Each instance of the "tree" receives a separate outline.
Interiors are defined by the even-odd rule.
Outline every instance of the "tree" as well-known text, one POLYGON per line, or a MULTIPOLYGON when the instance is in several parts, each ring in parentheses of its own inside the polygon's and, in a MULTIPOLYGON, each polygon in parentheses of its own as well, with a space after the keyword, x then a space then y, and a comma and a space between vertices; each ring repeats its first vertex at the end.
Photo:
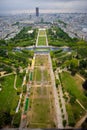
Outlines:
POLYGON ((19 110, 19 112, 15 114, 13 121, 13 125, 15 128, 19 127, 21 118, 21 112, 19 110))
POLYGON ((74 75, 75 75, 78 69, 78 60, 76 59, 72 59, 70 62, 70 66, 71 74, 74 75))
POLYGON ((57 80, 56 78, 56 86, 58 89, 59 82, 58 78, 57 80))
POLYGON ((77 69, 72 69, 71 72, 72 77, 73 76, 77 73, 77 69))
POLYGON ((0 41, 0 46, 5 46, 6 45, 6 41, 2 39, 0 41))
POLYGON ((71 94, 70 103, 73 104, 74 104, 75 100, 76 102, 76 97, 72 95, 71 94))
POLYGON ((7 125, 10 125, 11 123, 12 118, 9 111, 0 111, 0 128, 1 128, 7 125))
POLYGON ((83 86, 84 89, 87 90, 87 79, 86 79, 82 86, 83 86))
POLYGON ((83 68, 87 68, 87 60, 81 60, 80 63, 80 67, 79 65, 80 69, 83 68))
POLYGON ((67 122, 65 121, 67 120, 63 120, 63 126, 65 127, 67 122))
POLYGON ((83 123, 82 123, 81 127, 86 130, 87 128, 87 117, 83 123))

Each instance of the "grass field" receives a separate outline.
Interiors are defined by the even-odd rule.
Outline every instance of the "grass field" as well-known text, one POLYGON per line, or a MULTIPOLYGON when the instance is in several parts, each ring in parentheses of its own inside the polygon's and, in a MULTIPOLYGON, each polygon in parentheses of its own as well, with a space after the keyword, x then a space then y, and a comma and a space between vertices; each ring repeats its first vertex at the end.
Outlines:
POLYGON ((35 62, 35 66, 48 66, 48 57, 44 55, 37 55, 36 58, 35 62))
POLYGON ((34 99, 33 108, 33 112, 35 112, 35 114, 33 114, 32 123, 37 123, 38 120, 38 123, 44 123, 42 124, 46 123, 49 123, 50 122, 50 118, 51 114, 50 116, 50 110, 49 99, 45 99, 45 101, 42 97, 42 99, 38 98, 40 99, 34 99))
POLYGON ((26 99, 24 111, 25 113, 28 109, 29 99, 27 97, 26 99))
POLYGON ((48 69, 46 69, 43 71, 43 75, 44 81, 50 81, 50 75, 48 71, 48 69))
POLYGON ((0 79, 1 80, 2 90, 1 92, 0 90, 0 111, 8 111, 12 109, 14 109, 15 111, 18 102, 19 96, 17 96, 17 93, 15 89, 14 88, 14 77, 16 76, 12 75, 10 76, 5 77, 2 79, 0 79))
POLYGON ((29 80, 32 81, 33 76, 31 71, 29 75, 29 80))
POLYGON ((46 45, 46 37, 39 37, 38 40, 38 46, 42 46, 41 45, 43 46, 46 45))
POLYGON ((35 93, 34 91, 35 95, 35 98, 39 98, 38 97, 48 94, 46 93, 47 89, 47 88, 43 86, 42 87, 38 86, 35 88, 35 93), (43 90, 44 90, 44 91, 43 92, 43 90))
POLYGON ((37 55, 36 57, 35 64, 35 68, 33 74, 33 81, 34 81, 38 82, 36 81, 45 82, 43 83, 50 81, 51 80, 50 77, 49 66, 48 61, 48 57, 44 55, 37 55))
MULTIPOLYGON (((79 99, 82 104, 87 108, 87 104, 86 100, 87 102, 87 97, 85 96, 83 90, 82 92, 82 87, 81 82, 78 82, 78 85, 76 80, 75 82, 75 77, 71 76, 69 73, 65 72, 63 73, 62 74, 62 79, 64 87, 68 92, 72 94, 78 99, 79 99)), ((80 80, 79 77, 78 79, 80 80)))
MULTIPOLYGON (((69 74, 70 73, 64 72, 61 74, 62 83, 63 81, 63 86, 66 92, 67 91, 69 94, 71 98, 72 94, 76 99, 78 99, 83 106, 87 109, 87 98, 84 94, 84 89, 83 91, 82 85, 83 81, 79 78, 76 76, 74 76, 74 77, 69 74)), ((74 123, 80 119, 81 117, 82 116, 83 116, 85 112, 77 102, 75 100, 75 102, 71 104, 70 101, 66 106, 68 114, 69 122, 70 123, 74 122, 74 123)))
POLYGON ((34 70, 33 77, 33 81, 41 81, 41 70, 39 68, 35 68, 34 70))
POLYGON ((45 97, 45 96, 49 98, 48 92, 49 90, 48 89, 49 87, 48 86, 46 87, 44 86, 46 85, 39 87, 36 88, 37 92, 36 94, 39 98, 40 95, 45 97))
POLYGON ((39 128, 53 128, 55 127, 54 118, 53 120, 54 116, 54 111, 55 113, 53 106, 53 101, 52 103, 53 99, 53 95, 51 94, 50 96, 50 91, 48 90, 51 90, 52 93, 52 89, 48 89, 50 87, 39 86, 37 87, 33 87, 31 91, 32 92, 32 96, 30 98, 31 102, 32 101, 31 105, 31 109, 28 114, 30 115, 28 115, 29 117, 29 127, 36 128, 34 127, 39 128))
POLYGON ((21 87, 23 80, 23 74, 18 74, 17 77, 16 86, 17 88, 21 87))
POLYGON ((33 77, 34 84, 32 85, 30 93, 30 99, 29 97, 30 103, 28 114, 27 117, 28 115, 29 125, 28 123, 30 129, 31 128, 52 128, 56 127, 55 124, 54 120, 55 116, 54 101, 53 93, 51 84, 48 84, 48 81, 52 80, 49 78, 51 78, 49 74, 50 73, 48 68, 49 64, 48 60, 48 56, 40 55, 36 55, 35 62, 34 72, 33 77), (37 82, 40 81, 39 83, 37 82))
POLYGON ((47 81, 45 82, 50 81, 50 74, 48 73, 48 69, 46 68, 41 68, 43 69, 42 71, 40 67, 36 67, 34 70, 33 75, 33 81, 37 81, 35 82, 40 81, 45 81, 43 82, 47 81))
POLYGON ((40 30, 39 33, 39 35, 45 35, 46 33, 46 31, 44 30, 40 30))
POLYGON ((49 48, 43 49, 45 48, 41 49, 36 48, 35 51, 44 52, 42 51, 46 52, 51 50, 49 48))

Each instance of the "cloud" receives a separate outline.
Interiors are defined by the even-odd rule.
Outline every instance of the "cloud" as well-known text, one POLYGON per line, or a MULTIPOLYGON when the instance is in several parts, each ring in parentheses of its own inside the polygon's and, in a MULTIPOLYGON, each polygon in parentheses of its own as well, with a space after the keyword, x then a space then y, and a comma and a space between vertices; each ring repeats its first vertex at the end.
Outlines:
POLYGON ((87 0, 0 0, 0 11, 1 13, 6 12, 19 12, 17 11, 21 12, 25 11, 25 10, 29 12, 33 12, 35 11, 35 7, 39 6, 37 7, 39 7, 41 12, 47 12, 45 11, 50 12, 87 12, 87 0))

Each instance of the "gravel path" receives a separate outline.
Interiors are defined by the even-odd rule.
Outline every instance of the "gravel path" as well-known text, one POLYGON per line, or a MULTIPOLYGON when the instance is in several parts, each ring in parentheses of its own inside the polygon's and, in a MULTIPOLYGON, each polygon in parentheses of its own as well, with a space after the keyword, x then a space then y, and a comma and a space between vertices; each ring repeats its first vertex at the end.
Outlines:
POLYGON ((62 117, 62 115, 60 106, 59 102, 58 95, 55 83, 54 73, 53 72, 51 59, 50 54, 48 54, 49 58, 50 69, 52 81, 53 90, 54 96, 55 107, 56 113, 56 117, 57 121, 56 119, 57 124, 57 128, 63 128, 62 120, 63 122, 62 117))
POLYGON ((16 84, 17 78, 17 74, 15 75, 14 84, 14 89, 17 90, 16 84))
POLYGON ((64 118, 66 121, 68 126, 68 115, 66 111, 65 101, 63 97, 62 87, 61 84, 57 71, 55 72, 56 76, 56 79, 58 79, 60 83, 60 85, 58 85, 58 88, 61 101, 62 105, 63 112, 65 117, 64 118))

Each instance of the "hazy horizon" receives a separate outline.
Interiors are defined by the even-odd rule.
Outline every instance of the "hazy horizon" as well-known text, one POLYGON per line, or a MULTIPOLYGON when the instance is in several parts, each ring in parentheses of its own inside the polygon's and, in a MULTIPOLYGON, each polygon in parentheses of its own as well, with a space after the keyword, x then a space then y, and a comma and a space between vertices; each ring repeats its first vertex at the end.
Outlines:
POLYGON ((35 12, 35 8, 38 7, 40 8, 40 13, 76 13, 74 12, 79 13, 87 13, 87 0, 43 0, 45 1, 41 0, 23 0, 25 1, 17 0, 14 1, 10 0, 0 0, 0 14, 12 14, 27 13, 33 13, 35 12))

